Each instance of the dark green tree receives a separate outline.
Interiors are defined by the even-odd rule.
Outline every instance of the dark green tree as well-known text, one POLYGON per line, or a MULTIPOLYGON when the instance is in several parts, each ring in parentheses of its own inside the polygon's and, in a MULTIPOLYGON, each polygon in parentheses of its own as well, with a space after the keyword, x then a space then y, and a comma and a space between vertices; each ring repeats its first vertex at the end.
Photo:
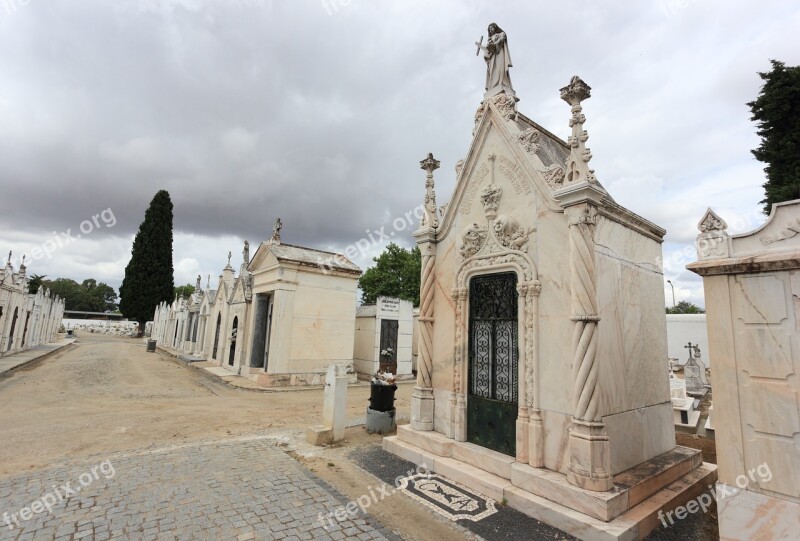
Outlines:
POLYGON ((195 290, 195 286, 187 283, 186 285, 182 286, 176 286, 174 289, 174 295, 177 297, 182 297, 186 299, 192 294, 193 294, 195 290))
POLYGON ((140 329, 144 329, 144 323, 152 318, 156 305, 161 302, 173 300, 174 292, 172 249, 173 241, 173 206, 168 192, 162 189, 153 198, 133 242, 131 259, 126 268, 123 282, 120 288, 120 311, 127 319, 140 323, 140 329))
POLYGON ((752 152, 756 159, 766 164, 765 171, 768 181, 763 185, 765 189, 765 197, 760 203, 764 204, 764 212, 769 214, 772 204, 800 198, 800 66, 786 67, 782 62, 771 60, 773 70, 759 74, 764 83, 760 93, 754 101, 748 103, 752 113, 751 119, 757 123, 757 133, 761 138, 761 145, 752 152))
POLYGON ((359 280, 359 287, 362 291, 362 303, 375 303, 378 296, 391 296, 411 301, 415 306, 419 306, 421 262, 421 255, 418 247, 407 250, 391 242, 381 256, 372 259, 377 265, 366 270, 359 280))
POLYGON ((35 294, 38 290, 42 283, 46 275, 32 274, 28 282, 28 292, 31 294, 35 294))
POLYGON ((666 307, 666 313, 671 314, 700 314, 705 313, 704 309, 688 301, 679 301, 675 307, 666 307))

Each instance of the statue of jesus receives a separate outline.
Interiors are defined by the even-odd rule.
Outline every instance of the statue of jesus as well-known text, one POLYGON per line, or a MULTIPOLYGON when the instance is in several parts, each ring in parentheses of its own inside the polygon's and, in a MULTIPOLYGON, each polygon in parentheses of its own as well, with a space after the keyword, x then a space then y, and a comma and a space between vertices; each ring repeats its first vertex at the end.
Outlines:
POLYGON ((512 87, 509 74, 509 69, 512 65, 508 46, 507 37, 505 33, 496 23, 491 23, 488 28, 488 37, 486 47, 479 43, 478 47, 484 51, 484 56, 487 66, 486 83, 485 87, 486 91, 484 98, 488 98, 501 92, 505 92, 515 98, 515 93, 512 87))

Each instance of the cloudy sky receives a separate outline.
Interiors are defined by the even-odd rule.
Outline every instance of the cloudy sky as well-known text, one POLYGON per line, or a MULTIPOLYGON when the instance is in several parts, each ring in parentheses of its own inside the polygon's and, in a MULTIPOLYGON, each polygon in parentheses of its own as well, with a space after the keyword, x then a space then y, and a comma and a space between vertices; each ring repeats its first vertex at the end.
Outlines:
MULTIPOLYGON (((576 73, 594 88, 584 107, 596 174, 618 202, 667 229, 664 273, 675 282, 677 299, 703 303, 701 281, 682 267, 692 260, 696 223, 710 205, 738 232, 760 226, 763 172, 749 151, 759 145, 746 103, 757 95, 770 58, 800 65, 800 5, 792 1, 750 2, 702 0, 661 0, 653 2, 509 2, 332 0, 0 0, 0 250, 35 254, 28 271, 50 277, 93 278, 119 287, 130 252, 131 242, 151 198, 160 188, 168 189, 175 205, 174 263, 177 283, 193 282, 197 274, 218 276, 230 250, 238 263, 244 238, 254 246, 270 234, 275 217, 282 217, 284 242, 342 251, 422 203, 425 179, 418 162, 431 150, 443 164, 437 175, 438 200, 445 203, 454 188, 454 165, 468 150, 474 113, 482 97, 485 67, 473 44, 493 20, 507 32, 514 65, 511 74, 522 112, 562 137, 568 136, 568 108, 557 92, 576 73)), ((355 261, 364 268, 386 243, 377 243, 355 261)), ((410 247, 410 225, 393 238, 410 247)))

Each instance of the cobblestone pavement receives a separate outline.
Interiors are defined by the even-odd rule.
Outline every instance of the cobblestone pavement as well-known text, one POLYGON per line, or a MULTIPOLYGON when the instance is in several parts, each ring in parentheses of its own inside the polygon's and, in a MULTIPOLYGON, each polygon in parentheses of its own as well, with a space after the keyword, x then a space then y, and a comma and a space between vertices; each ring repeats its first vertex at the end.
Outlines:
POLYGON ((103 456, 0 479, 0 523, 0 540, 56 539, 61 540, 151 539, 268 540, 329 540, 350 539, 367 540, 399 539, 371 517, 357 514, 339 522, 327 520, 324 528, 320 518, 347 503, 342 496, 277 447, 274 441, 262 436, 217 442, 193 444, 103 456))

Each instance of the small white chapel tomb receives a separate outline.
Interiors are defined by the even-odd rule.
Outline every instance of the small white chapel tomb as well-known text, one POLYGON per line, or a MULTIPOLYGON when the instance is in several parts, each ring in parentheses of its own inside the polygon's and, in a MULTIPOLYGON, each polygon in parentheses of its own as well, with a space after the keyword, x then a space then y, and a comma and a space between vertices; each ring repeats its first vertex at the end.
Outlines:
POLYGON ((560 91, 570 136, 566 142, 520 112, 509 76, 510 60, 507 35, 492 23, 487 41, 476 44, 486 63, 486 93, 474 116, 473 139, 456 166, 454 192, 444 206, 437 206, 434 175, 441 163, 430 154, 419 164, 425 172, 424 215, 415 236, 422 254, 417 379, 412 398, 410 425, 398 426, 397 435, 384 438, 384 448, 413 462, 433 465, 433 471, 582 539, 643 539, 658 523, 657 514, 683 504, 715 479, 715 466, 702 463, 701 452, 676 445, 668 374, 664 367, 667 349, 661 256, 665 230, 617 203, 589 166, 590 159, 582 102, 590 98, 591 88, 576 75, 560 91))
POLYGON ((388 372, 400 376, 412 374, 412 344, 413 322, 413 307, 412 302, 396 298, 380 296, 375 304, 366 304, 359 307, 356 312, 355 344, 353 365, 356 372, 365 375, 372 375, 378 372, 388 372))

